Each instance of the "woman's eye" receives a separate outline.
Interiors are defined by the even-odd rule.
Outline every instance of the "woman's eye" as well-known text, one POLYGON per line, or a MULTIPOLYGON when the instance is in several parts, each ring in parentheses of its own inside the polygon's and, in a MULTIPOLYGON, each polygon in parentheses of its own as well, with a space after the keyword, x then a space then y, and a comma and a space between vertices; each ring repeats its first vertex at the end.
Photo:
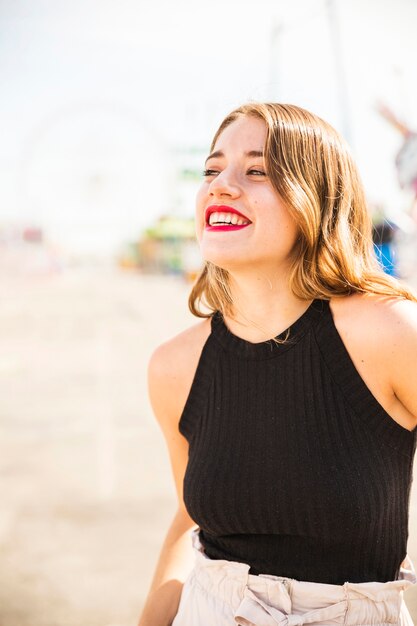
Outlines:
POLYGON ((264 171, 253 169, 252 169, 248 171, 248 174, 262 176, 266 176, 266 173, 264 171))
MULTIPOLYGON (((249 175, 258 176, 266 176, 266 173, 262 170, 255 169, 251 169, 247 171, 248 176, 249 175)), ((203 170, 203 177, 210 177, 219 174, 219 171, 214 169, 205 169, 207 170, 203 170)))

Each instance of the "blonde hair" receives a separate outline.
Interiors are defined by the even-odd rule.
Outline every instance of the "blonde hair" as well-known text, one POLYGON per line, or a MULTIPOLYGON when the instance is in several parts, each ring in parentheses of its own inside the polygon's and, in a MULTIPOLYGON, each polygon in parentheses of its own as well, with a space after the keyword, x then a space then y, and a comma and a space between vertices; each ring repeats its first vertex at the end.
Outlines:
MULTIPOLYGON (((301 299, 328 299, 357 292, 394 296, 417 301, 411 290, 394 278, 385 274, 379 264, 373 251, 371 218, 367 208, 363 186, 356 166, 345 141, 331 125, 309 111, 294 105, 274 103, 249 103, 234 110, 223 120, 214 137, 211 146, 212 151, 220 134, 240 116, 250 116, 263 120, 268 128, 264 149, 266 169, 272 185, 283 200, 297 223, 300 233, 293 256, 289 277, 289 285, 295 295, 301 299)), ((208 317, 212 314, 201 310, 201 303, 213 311, 218 310, 227 315, 233 316, 233 300, 231 295, 228 272, 207 260, 191 291, 188 302, 191 312, 198 317, 208 317)))

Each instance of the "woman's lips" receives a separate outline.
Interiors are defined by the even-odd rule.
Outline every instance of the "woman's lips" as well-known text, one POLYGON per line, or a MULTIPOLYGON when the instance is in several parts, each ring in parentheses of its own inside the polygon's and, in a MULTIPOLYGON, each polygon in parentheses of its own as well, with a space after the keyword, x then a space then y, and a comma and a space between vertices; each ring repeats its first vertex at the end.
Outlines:
POLYGON ((248 226, 252 223, 246 216, 236 209, 227 205, 211 205, 206 209, 205 216, 206 220, 205 225, 205 231, 224 231, 239 230, 248 226), (231 224, 225 223, 221 224, 217 223, 210 225, 210 217, 213 213, 226 214, 234 214, 248 221, 244 224, 231 224))
POLYGON ((205 214, 205 218, 206 224, 209 224, 210 216, 213 213, 222 213, 229 214, 227 213, 235 214, 249 222, 251 221, 243 214, 239 211, 233 207, 226 205, 211 205, 206 209, 205 214))
POLYGON ((251 224, 251 222, 246 223, 248 224, 238 225, 229 224, 225 225, 212 225, 214 226, 206 225, 204 230, 209 231, 224 231, 239 230, 245 228, 251 224))

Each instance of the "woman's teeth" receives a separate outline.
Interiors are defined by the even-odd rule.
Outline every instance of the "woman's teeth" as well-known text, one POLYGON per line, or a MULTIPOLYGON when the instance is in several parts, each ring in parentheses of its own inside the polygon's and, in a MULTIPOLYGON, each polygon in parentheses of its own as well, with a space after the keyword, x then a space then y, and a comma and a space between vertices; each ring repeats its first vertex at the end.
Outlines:
POLYGON ((209 225, 223 224, 242 225, 250 223, 249 220, 244 219, 234 213, 225 213, 215 212, 210 215, 209 220, 209 225))

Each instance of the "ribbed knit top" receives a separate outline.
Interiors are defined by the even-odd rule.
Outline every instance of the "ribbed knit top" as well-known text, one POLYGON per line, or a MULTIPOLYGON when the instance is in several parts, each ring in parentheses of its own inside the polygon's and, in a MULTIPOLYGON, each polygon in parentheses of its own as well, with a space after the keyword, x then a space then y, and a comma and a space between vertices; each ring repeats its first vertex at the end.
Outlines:
POLYGON ((208 557, 249 563, 251 572, 284 576, 306 581, 336 584, 395 580, 406 553, 410 491, 417 430, 409 431, 398 424, 387 414, 360 377, 336 329, 328 301, 315 299, 301 317, 277 338, 289 337, 284 344, 271 341, 251 343, 235 335, 228 329, 219 311, 211 317, 211 332, 203 348, 179 425, 180 431, 189 441, 189 457, 184 480, 184 500, 189 514, 199 527, 200 538, 208 557))

